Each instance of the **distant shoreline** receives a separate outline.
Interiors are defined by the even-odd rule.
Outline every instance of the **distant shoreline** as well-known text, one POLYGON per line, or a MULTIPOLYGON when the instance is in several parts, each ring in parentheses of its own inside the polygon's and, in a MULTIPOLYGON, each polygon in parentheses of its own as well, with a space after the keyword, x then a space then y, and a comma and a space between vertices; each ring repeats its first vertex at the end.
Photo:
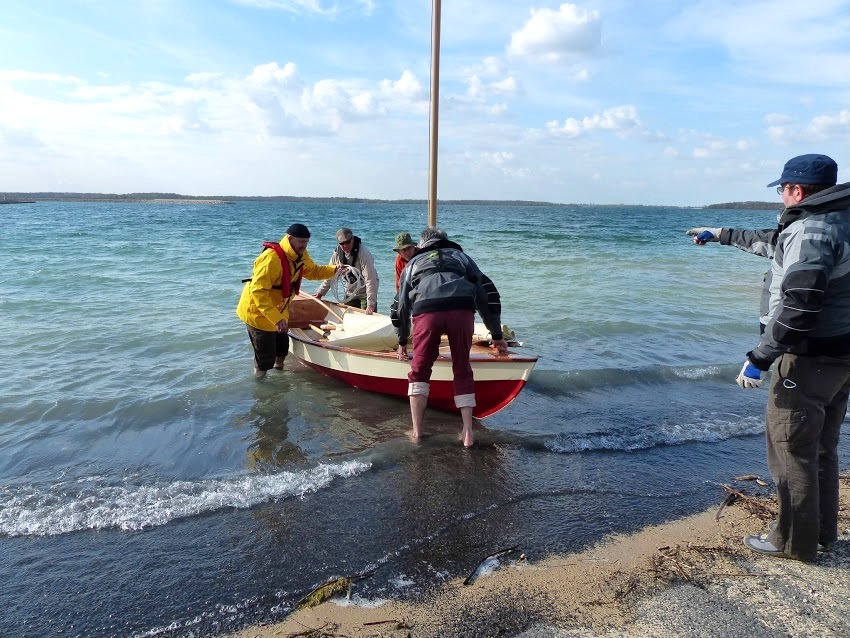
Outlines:
MULTIPOLYGON (((141 193, 119 194, 55 192, 7 192, 0 195, 17 203, 31 203, 43 201, 123 203, 182 204, 227 204, 250 201, 266 202, 351 204, 406 204, 427 205, 427 199, 381 199, 337 197, 265 196, 213 196, 207 197, 189 196, 173 193, 141 193)), ((455 200, 437 200, 441 205, 485 205, 518 206, 585 207, 609 207, 656 208, 660 207, 704 209, 759 210, 779 210, 783 206, 775 202, 760 202, 754 201, 721 203, 698 206, 649 205, 627 204, 594 204, 562 203, 522 200, 485 200, 481 199, 455 200)))

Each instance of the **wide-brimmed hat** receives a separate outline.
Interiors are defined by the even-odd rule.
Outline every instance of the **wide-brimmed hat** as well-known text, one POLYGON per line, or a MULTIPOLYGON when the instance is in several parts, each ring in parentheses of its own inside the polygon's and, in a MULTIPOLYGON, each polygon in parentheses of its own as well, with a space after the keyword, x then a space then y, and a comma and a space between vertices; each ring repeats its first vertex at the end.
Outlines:
POLYGON ((395 239, 395 247, 392 249, 397 252, 407 247, 415 247, 416 245, 411 236, 409 232, 402 232, 397 235, 395 239))

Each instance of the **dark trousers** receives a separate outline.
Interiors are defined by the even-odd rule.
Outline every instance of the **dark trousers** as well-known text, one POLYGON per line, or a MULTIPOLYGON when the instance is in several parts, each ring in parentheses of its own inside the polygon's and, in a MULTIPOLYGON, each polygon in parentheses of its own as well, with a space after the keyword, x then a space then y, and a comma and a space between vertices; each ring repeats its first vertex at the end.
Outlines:
POLYGON ((830 544, 837 539, 839 490, 837 446, 850 392, 850 356, 834 357, 812 357, 784 354, 777 360, 771 381, 766 421, 767 455, 768 465, 776 485, 779 504, 779 515, 776 528, 769 535, 770 542, 785 553, 801 560, 810 561, 816 559, 818 543, 830 544))
POLYGON ((413 357, 407 379, 411 382, 430 382, 433 365, 439 354, 439 348, 442 335, 447 334, 452 358, 454 396, 474 394, 474 377, 469 357, 474 325, 474 310, 450 310, 425 313, 413 317, 413 357))
POLYGON ((254 356, 255 368, 261 371, 265 371, 274 368, 276 357, 286 357, 289 349, 289 338, 287 333, 283 333, 261 330, 246 324, 249 337, 254 350, 254 356))

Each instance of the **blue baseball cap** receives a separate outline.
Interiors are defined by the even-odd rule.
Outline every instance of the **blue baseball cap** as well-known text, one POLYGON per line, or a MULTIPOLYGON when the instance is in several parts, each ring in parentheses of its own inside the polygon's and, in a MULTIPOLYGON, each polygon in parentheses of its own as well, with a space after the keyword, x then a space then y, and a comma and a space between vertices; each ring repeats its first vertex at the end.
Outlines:
POLYGON ((806 154, 792 158, 786 162, 780 178, 766 186, 771 187, 786 183, 809 185, 816 184, 835 185, 837 181, 837 163, 831 158, 825 155, 817 154, 806 154))

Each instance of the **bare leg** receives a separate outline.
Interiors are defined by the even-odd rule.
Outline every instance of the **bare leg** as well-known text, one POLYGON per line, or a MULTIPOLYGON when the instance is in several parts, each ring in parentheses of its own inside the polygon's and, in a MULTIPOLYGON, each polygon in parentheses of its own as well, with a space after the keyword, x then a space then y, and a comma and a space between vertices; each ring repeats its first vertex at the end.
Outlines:
POLYGON ((254 370, 253 374, 255 378, 260 379, 264 378, 266 375, 266 371, 257 369, 258 368, 254 368, 254 370))
POLYGON ((428 399, 427 395, 413 395, 409 396, 412 420, 412 440, 417 441, 422 437, 422 427, 424 420, 425 411, 428 399))
POLYGON ((464 447, 471 447, 475 442, 472 429, 473 423, 472 415, 473 411, 473 407, 464 407, 460 408, 463 424, 463 429, 462 434, 464 447))

